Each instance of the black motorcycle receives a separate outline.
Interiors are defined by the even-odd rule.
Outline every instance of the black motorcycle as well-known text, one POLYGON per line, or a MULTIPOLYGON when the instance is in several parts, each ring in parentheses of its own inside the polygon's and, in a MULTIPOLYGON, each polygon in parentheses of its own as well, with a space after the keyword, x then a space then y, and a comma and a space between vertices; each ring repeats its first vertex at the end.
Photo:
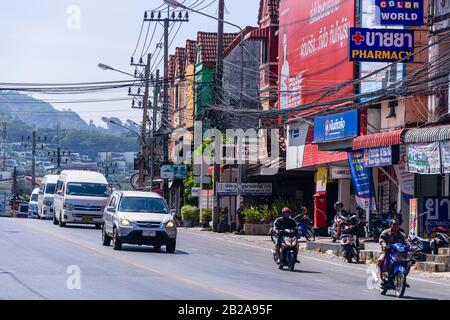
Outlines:
POLYGON ((275 262, 279 267, 279 269, 283 269, 284 266, 287 266, 290 271, 293 271, 298 257, 298 245, 299 229, 286 229, 280 232, 284 232, 283 233, 281 253, 281 257, 278 257, 272 249, 273 258, 275 262))
POLYGON ((341 235, 340 240, 342 253, 343 257, 347 260, 348 263, 352 263, 353 258, 358 264, 360 259, 360 246, 358 233, 359 223, 359 219, 354 215, 348 219, 348 222, 344 223, 341 228, 341 235))
POLYGON ((338 234, 337 236, 338 230, 338 226, 347 223, 349 218, 350 218, 349 213, 348 211, 343 211, 336 214, 333 220, 333 222, 332 226, 328 228, 328 232, 331 238, 333 243, 337 241, 338 239, 338 234))

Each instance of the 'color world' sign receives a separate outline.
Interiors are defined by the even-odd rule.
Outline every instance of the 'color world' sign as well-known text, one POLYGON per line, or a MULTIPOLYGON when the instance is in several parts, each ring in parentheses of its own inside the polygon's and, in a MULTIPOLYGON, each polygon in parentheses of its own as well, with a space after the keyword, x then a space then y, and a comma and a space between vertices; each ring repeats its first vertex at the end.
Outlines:
POLYGON ((423 0, 376 0, 377 11, 377 17, 380 25, 391 25, 414 26, 419 26, 423 25, 424 19, 424 13, 423 0))

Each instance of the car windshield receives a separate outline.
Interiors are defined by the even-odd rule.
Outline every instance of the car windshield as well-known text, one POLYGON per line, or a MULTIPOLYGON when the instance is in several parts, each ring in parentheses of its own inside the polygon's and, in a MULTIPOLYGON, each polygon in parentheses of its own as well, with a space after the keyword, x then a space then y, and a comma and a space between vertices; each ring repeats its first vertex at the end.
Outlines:
POLYGON ((104 197, 108 197, 108 187, 106 184, 90 183, 69 183, 67 186, 67 190, 66 195, 80 196, 104 197))
POLYGON ((31 199, 30 197, 30 201, 35 202, 37 202, 38 198, 38 194, 32 194, 31 199))
POLYGON ((50 183, 46 185, 46 189, 45 193, 50 194, 54 194, 55 190, 56 184, 52 184, 50 183))
POLYGON ((124 212, 150 213, 168 214, 168 210, 163 199, 158 198, 142 197, 123 197, 120 203, 119 211, 124 212))

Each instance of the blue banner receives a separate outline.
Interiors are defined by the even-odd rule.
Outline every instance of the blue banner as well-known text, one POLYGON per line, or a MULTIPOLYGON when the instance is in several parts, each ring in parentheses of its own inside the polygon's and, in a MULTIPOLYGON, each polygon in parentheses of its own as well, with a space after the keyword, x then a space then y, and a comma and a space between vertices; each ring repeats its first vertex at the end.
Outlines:
POLYGON ((404 59, 403 62, 413 62, 414 43, 414 31, 399 29, 380 29, 358 28, 350 28, 350 32, 349 39, 350 43, 349 48, 349 61, 356 61, 383 62, 393 62, 404 59))
POLYGON ((392 165, 392 147, 390 146, 384 146, 380 147, 377 147, 364 149, 364 164, 366 167, 370 167, 387 166, 392 165))
POLYGON ((349 152, 348 154, 349 162, 353 185, 355 192, 356 201, 361 208, 366 211, 370 208, 370 211, 376 211, 376 203, 374 195, 374 191, 372 177, 372 169, 364 166, 364 152, 349 152))
POLYGON ((421 210, 423 213, 422 219, 423 227, 423 237, 433 237, 437 227, 442 226, 440 227, 450 228, 450 197, 422 197, 422 206, 421 210))
POLYGON ((358 110, 352 110, 346 112, 330 115, 318 117, 314 118, 314 143, 321 142, 337 140, 355 137, 359 135, 359 114, 358 110))
POLYGON ((424 24, 424 4, 423 0, 376 0, 377 14, 377 19, 380 25, 391 25, 414 26, 420 26, 424 24))

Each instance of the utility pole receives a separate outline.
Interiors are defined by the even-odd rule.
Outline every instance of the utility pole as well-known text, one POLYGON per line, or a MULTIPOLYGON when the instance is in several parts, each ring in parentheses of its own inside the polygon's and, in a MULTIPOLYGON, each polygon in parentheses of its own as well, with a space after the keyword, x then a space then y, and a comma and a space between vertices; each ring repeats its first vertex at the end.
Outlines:
POLYGON ((155 155, 156 142, 157 118, 158 102, 160 86, 159 80, 160 74, 160 70, 158 69, 157 68, 156 73, 154 85, 153 102, 152 126, 151 135, 151 155, 150 160, 151 164, 151 174, 150 178, 151 184, 151 190, 153 190, 153 186, 155 174, 154 175, 155 169, 155 163, 154 159, 156 154, 155 155))
MULTIPOLYGON (((183 15, 181 12, 176 13, 175 11, 170 12, 169 6, 167 12, 167 17, 163 18, 160 10, 156 15, 152 10, 148 19, 147 12, 143 21, 162 22, 164 27, 164 55, 163 59, 164 67, 163 92, 164 92, 162 113, 161 122, 161 130, 163 133, 163 162, 166 163, 169 161, 168 146, 169 148, 168 140, 168 136, 169 108, 168 79, 168 70, 169 48, 169 26, 171 22, 174 23, 188 22, 188 14, 183 15)), ((164 184, 163 189, 164 193, 164 197, 167 201, 169 197, 168 186, 168 180, 164 178, 164 184)))
POLYGON ((143 118, 141 128, 141 155, 139 159, 139 181, 138 183, 140 188, 144 188, 144 182, 146 156, 147 154, 148 148, 146 140, 147 128, 148 105, 149 95, 150 68, 151 66, 151 54, 147 54, 147 62, 145 66, 145 88, 143 100, 143 118))
POLYGON ((58 122, 57 129, 57 173, 60 174, 61 172, 61 156, 60 143, 59 128, 59 124, 58 122))
POLYGON ((36 131, 33 131, 32 134, 32 188, 34 189, 36 185, 35 181, 36 169, 36 131))
MULTIPOLYGON (((217 56, 215 80, 215 101, 216 105, 221 104, 222 87, 223 67, 223 53, 224 23, 224 9, 225 7, 224 0, 219 0, 218 15, 218 22, 217 45, 217 56)), ((220 164, 218 161, 221 150, 215 149, 214 170, 213 191, 214 189, 213 213, 212 218, 213 230, 217 232, 217 228, 220 212, 220 202, 217 190, 218 190, 218 186, 220 173, 220 164)), ((218 127, 219 121, 215 121, 218 127)))

